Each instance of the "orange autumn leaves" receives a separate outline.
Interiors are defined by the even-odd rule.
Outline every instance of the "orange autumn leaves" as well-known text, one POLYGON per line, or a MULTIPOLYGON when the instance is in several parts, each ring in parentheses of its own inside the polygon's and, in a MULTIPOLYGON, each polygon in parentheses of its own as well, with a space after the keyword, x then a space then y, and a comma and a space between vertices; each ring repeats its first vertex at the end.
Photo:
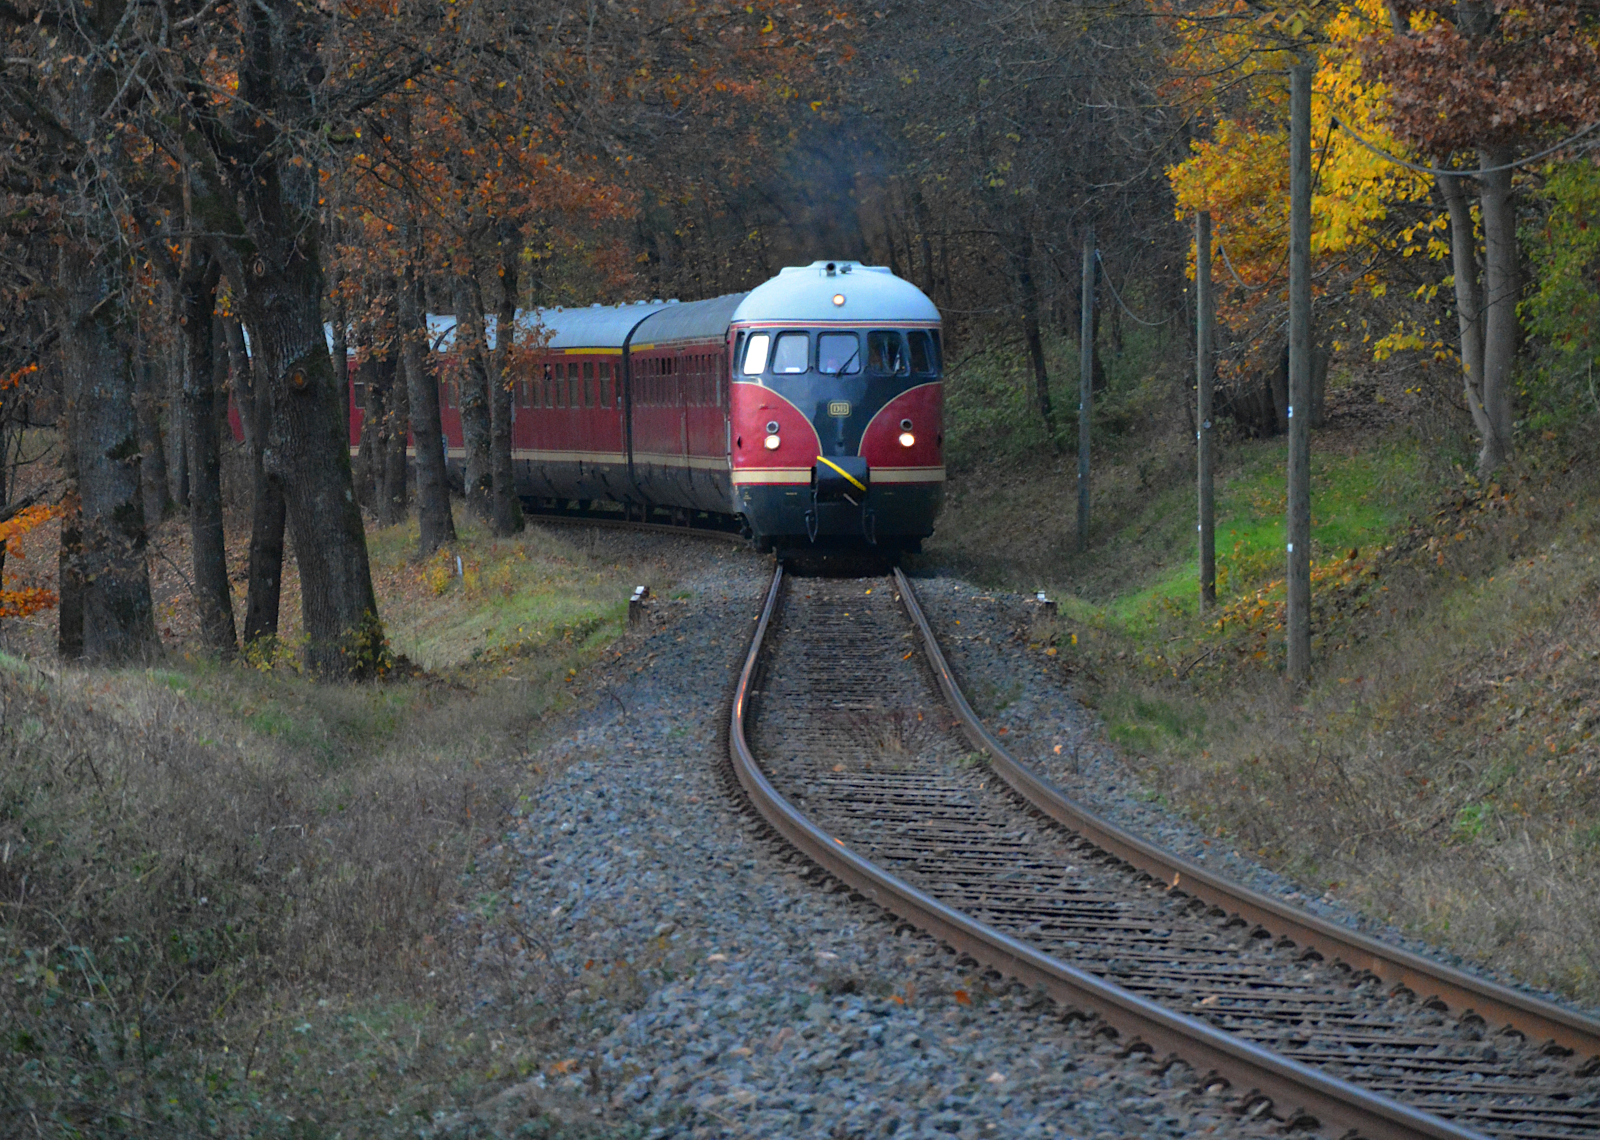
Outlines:
MULTIPOLYGON (((39 504, 24 509, 0 524, 0 541, 8 557, 21 559, 24 554, 19 540, 29 532, 60 513, 59 505, 39 504)), ((57 604, 58 599, 55 592, 41 588, 26 588, 11 590, 0 588, 0 618, 24 617, 57 604)))
MULTIPOLYGON (((22 559, 25 555, 20 539, 28 533, 60 513, 60 505, 38 504, 24 508, 0 523, 0 551, 11 558, 22 559)), ((0 578, 0 618, 23 617, 58 604, 55 592, 42 588, 26 588, 8 591, 3 588, 3 578, 0 578)), ((31 363, 0 379, 0 392, 17 389, 25 378, 40 371, 37 363, 31 363)))

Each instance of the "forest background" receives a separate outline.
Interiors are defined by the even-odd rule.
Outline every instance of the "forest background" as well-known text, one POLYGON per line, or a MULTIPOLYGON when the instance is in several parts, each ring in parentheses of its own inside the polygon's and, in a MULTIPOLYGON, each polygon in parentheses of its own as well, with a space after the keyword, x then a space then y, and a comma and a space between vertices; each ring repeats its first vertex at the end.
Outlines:
MULTIPOLYGON (((4 861, 6 890, 59 892, 9 914, 9 1040, 29 1058, 63 1032, 62 1066, 39 1065, 27 1103, 72 1117, 97 1081, 133 1083, 164 1113, 261 1113, 244 1050, 272 1052, 283 1087, 298 1088, 283 985, 371 973, 373 925, 314 953, 249 906, 199 922, 194 854, 158 857, 163 874, 98 880, 82 868, 131 858, 68 825, 61 803, 106 804, 94 757, 152 738, 200 771, 208 761, 142 695, 103 722, 88 715, 93 687, 112 675, 188 690, 166 673, 156 574, 182 577, 192 617, 187 670, 244 657, 211 678, 250 719, 272 702, 254 676, 281 677, 316 723, 319 764, 403 723, 412 699, 318 684, 416 670, 394 651, 375 582, 412 565, 431 583, 452 554, 523 528, 510 483, 510 377, 541 334, 512 320, 517 309, 729 293, 821 256, 883 263, 935 299, 947 327, 950 505, 930 558, 980 578, 1070 595, 1032 647, 1059 660, 1154 787, 1319 886, 1356 882, 1379 913, 1498 952, 1569 992, 1593 995, 1600 972, 1575 884, 1595 859, 1595 652, 1577 629, 1598 596, 1590 549, 1600 291, 1600 13, 1588 2, 1061 3, 552 3, 497 1, 45 3, 0 6, 5 240, 0 260, 0 613, 33 655, 5 679, 13 769, 3 826, 33 854, 4 861), (1287 426, 1288 66, 1313 63, 1316 692, 1288 707, 1282 692, 1281 439, 1287 426), (1217 611, 1199 610, 1193 552, 1194 220, 1204 210, 1212 223, 1224 544, 1217 611), (1090 549, 1072 542, 1082 256, 1092 232, 1095 479, 1090 549), (1517 910, 1461 926, 1472 893, 1527 880, 1540 843, 1576 861, 1517 910), (452 494, 438 448, 440 368, 461 392, 466 478, 452 494), (210 1035, 163 1066, 106 1059, 135 1039, 186 1041, 197 1023, 210 1035), (1430 718, 1405 723, 1407 671, 1451 684, 1430 718), (351 367, 362 384, 366 430, 351 464, 343 401, 351 367), (424 314, 453 316, 458 350, 446 364, 428 351, 424 314), (1402 640, 1444 615, 1478 639, 1429 647, 1402 640), (160 977, 177 997, 160 1017, 133 993, 160 977), (84 987, 84 1024, 65 1031, 59 995, 84 987), (151 543, 161 529, 182 531, 182 567, 151 543), (129 909, 72 902, 92 880, 129 909), (71 858, 52 863, 39 829, 57 827, 71 858), (1395 837, 1357 860, 1350 834, 1395 837), (1305 751, 1334 758, 1308 786, 1305 751), (1440 887, 1467 862, 1488 879, 1440 887)), ((476 834, 471 792, 425 868, 362 830, 326 883, 365 859, 391 908, 422 875, 439 904, 476 834)), ((465 1038, 433 1008, 360 1023, 374 1041, 426 1023, 443 1067, 465 1038)), ((550 677, 581 659, 590 625, 532 652, 550 677)), ((415 949, 433 937, 430 910, 371 919, 415 949)), ((254 784, 229 807, 256 829, 273 797, 254 784)), ((258 888, 302 864, 234 869, 258 888)), ((422 781, 398 812, 434 812, 422 781)), ((414 950, 407 985, 438 957, 414 950)), ((516 786, 484 777, 484 803, 516 786)))

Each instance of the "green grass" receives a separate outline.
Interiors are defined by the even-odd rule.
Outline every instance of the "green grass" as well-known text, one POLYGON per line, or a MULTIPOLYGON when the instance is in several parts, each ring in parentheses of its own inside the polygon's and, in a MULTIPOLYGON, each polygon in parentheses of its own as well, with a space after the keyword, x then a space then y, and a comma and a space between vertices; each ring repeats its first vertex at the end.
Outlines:
MULTIPOLYGON (((1194 491, 1183 485, 1154 495, 1124 525, 1105 539, 1102 559, 1115 561, 1117 551, 1137 548, 1141 555, 1115 583, 1112 593, 1098 597, 1073 596, 1070 585, 1061 588, 1063 611, 1074 620, 1145 639, 1176 619, 1192 619, 1198 611, 1198 554, 1194 528, 1194 491)), ((1393 542, 1424 503, 1429 489, 1420 478, 1422 460, 1416 445, 1399 440, 1365 451, 1348 450, 1312 452, 1313 560, 1317 565, 1345 558, 1352 549, 1367 554, 1393 542)), ((1230 464, 1216 487, 1218 599, 1222 603, 1253 592, 1283 576, 1286 445, 1280 440, 1233 445, 1230 464)))

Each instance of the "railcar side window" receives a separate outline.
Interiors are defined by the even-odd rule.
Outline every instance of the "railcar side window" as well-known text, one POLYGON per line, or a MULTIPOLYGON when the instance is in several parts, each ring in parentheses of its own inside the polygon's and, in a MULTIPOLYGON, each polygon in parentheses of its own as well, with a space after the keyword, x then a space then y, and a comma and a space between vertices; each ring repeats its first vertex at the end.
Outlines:
POLYGON ((907 335, 910 351, 911 370, 914 374, 920 376, 936 376, 939 372, 939 362, 935 340, 927 330, 910 330, 907 335))
POLYGON ((903 376, 908 374, 907 360, 901 335, 896 331, 874 331, 869 334, 869 370, 881 374, 903 376))
POLYGON ((861 367, 860 339, 857 333, 832 332, 820 334, 818 340, 818 371, 824 375, 857 374, 861 367))
POLYGON ((597 390, 595 383, 595 365, 591 362, 586 362, 582 365, 583 375, 582 383, 583 391, 582 405, 586 408, 598 405, 598 400, 595 394, 597 390))
POLYGON ((771 335, 764 333, 756 333, 749 336, 743 363, 743 374, 747 376, 760 376, 766 369, 768 353, 771 343, 771 335))
POLYGON ((806 372, 809 365, 809 334, 797 332, 788 332, 779 335, 773 352, 772 371, 776 374, 794 374, 806 372))

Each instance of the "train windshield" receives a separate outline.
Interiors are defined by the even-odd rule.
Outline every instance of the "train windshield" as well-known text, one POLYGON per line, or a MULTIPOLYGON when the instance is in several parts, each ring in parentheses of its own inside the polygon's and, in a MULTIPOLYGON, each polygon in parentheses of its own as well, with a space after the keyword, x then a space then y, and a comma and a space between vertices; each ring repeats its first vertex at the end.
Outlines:
POLYGON ((776 374, 796 374, 806 372, 809 366, 809 336, 803 332, 786 332, 779 335, 773 352, 772 371, 776 374))
POLYGON ((910 349, 911 370, 918 377, 939 375, 940 370, 938 332, 927 330, 910 330, 907 335, 910 349))
POLYGON ((886 375, 903 376, 908 374, 906 354, 901 334, 897 331, 872 331, 868 338, 868 365, 872 372, 886 375))
POLYGON ((742 371, 745 376, 760 376, 766 369, 767 357, 771 342, 770 334, 757 333, 750 336, 745 353, 742 371))
POLYGON ((856 374, 860 371, 861 361, 860 338, 855 332, 829 332, 818 335, 818 371, 824 375, 856 374))

